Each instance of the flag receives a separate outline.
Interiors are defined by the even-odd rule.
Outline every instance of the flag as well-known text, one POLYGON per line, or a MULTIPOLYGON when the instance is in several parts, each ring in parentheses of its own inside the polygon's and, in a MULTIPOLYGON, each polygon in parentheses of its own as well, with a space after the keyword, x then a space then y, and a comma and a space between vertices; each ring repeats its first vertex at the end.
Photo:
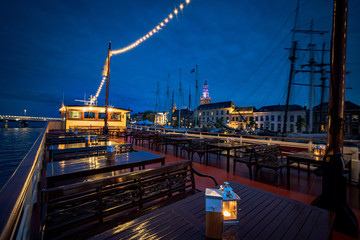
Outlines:
POLYGON ((195 68, 193 68, 190 72, 190 73, 194 73, 195 72, 195 68))

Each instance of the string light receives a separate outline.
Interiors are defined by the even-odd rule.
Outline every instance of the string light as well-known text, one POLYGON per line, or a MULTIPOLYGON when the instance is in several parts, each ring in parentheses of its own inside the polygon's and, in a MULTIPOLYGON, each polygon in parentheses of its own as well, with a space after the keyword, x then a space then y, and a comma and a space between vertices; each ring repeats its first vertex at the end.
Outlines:
MULTIPOLYGON (((165 27, 167 23, 168 23, 173 19, 173 15, 174 14, 170 13, 167 18, 166 18, 158 25, 146 34, 132 43, 125 47, 117 50, 111 50, 110 55, 111 56, 112 56, 124 53, 138 46, 146 40, 148 39, 156 33, 157 33, 165 27)), ((92 105, 96 102, 98 97, 105 82, 107 77, 107 72, 108 68, 107 63, 108 65, 108 60, 107 58, 103 69, 102 76, 103 76, 99 87, 95 95, 90 100, 90 105, 92 105)), ((184 2, 179 5, 179 10, 183 10, 184 6, 184 2)), ((173 12, 176 16, 178 14, 178 10, 176 7, 173 12)), ((190 3, 190 0, 185 0, 186 5, 190 3)))

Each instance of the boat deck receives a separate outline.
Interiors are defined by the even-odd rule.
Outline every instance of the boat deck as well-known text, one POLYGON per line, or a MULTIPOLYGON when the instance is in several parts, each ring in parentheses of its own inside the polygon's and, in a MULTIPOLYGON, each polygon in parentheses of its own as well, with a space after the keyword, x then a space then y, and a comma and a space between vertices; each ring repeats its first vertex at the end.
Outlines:
MULTIPOLYGON (((220 184, 226 181, 234 181, 253 187, 260 189, 298 201, 309 204, 321 193, 322 178, 317 176, 312 172, 309 178, 306 169, 301 170, 299 175, 297 169, 290 169, 291 174, 290 175, 291 187, 290 191, 286 189, 286 169, 283 169, 283 172, 279 179, 279 183, 278 187, 275 186, 274 177, 274 171, 267 169, 261 170, 258 175, 257 181, 251 180, 249 178, 248 168, 243 164, 237 164, 235 174, 233 174, 233 162, 230 160, 230 171, 226 172, 226 156, 221 156, 219 160, 218 160, 216 155, 210 154, 209 159, 208 166, 205 165, 205 161, 200 162, 198 155, 194 155, 193 165, 195 169, 201 172, 215 177, 219 184, 220 184)), ((175 149, 170 145, 166 154, 148 148, 146 141, 143 146, 134 145, 134 149, 140 151, 148 151, 165 156, 165 164, 167 164, 184 160, 186 157, 185 151, 182 157, 175 157, 175 149)), ((348 185, 348 203, 353 210, 357 218, 358 222, 360 222, 360 192, 357 186, 348 185)), ((213 183, 209 180, 201 178, 196 178, 196 187, 201 190, 205 190, 206 187, 212 187, 213 183)), ((355 239, 340 233, 334 232, 333 239, 355 239)))

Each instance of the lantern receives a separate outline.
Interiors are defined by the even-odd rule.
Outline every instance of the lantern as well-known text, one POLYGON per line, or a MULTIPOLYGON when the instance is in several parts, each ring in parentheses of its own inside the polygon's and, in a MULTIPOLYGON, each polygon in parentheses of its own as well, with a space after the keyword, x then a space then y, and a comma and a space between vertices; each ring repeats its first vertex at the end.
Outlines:
POLYGON ((211 189, 207 188, 205 192, 206 204, 206 231, 205 235, 207 238, 216 239, 220 239, 222 238, 223 226, 223 216, 222 211, 223 203, 222 205, 223 199, 223 195, 221 190, 219 189, 211 189))
POLYGON ((108 146, 107 147, 106 160, 109 161, 115 161, 115 147, 114 145, 110 145, 108 146))
POLYGON ((325 151, 326 149, 325 145, 316 145, 313 150, 314 155, 317 156, 323 156, 325 155, 325 151))
POLYGON ((222 190, 223 194, 223 203, 222 210, 223 214, 224 224, 234 224, 238 223, 238 202, 241 200, 239 196, 234 192, 233 192, 231 187, 230 187, 228 182, 224 182, 224 184, 219 188, 222 190))
POLYGON ((88 147, 90 146, 90 136, 85 136, 85 146, 88 147))

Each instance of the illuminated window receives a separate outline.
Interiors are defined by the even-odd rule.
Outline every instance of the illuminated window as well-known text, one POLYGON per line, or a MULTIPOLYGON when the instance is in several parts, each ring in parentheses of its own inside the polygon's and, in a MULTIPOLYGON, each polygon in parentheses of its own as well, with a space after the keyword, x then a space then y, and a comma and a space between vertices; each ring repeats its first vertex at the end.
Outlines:
POLYGON ((199 116, 201 116, 201 112, 199 112, 199 116))
POLYGON ((114 120, 121 120, 121 114, 119 113, 111 113, 111 119, 114 120))
POLYGON ((84 112, 84 118, 87 119, 95 119, 95 112, 84 112))
POLYGON ((213 115, 213 112, 211 112, 211 115, 213 115))
POLYGON ((358 122, 359 120, 359 116, 357 115, 352 115, 352 122, 358 122))
POLYGON ((105 113, 98 113, 98 119, 105 119, 105 113))
POLYGON ((81 117, 81 112, 79 111, 74 111, 70 110, 69 113, 69 118, 76 119, 80 119, 81 117))

